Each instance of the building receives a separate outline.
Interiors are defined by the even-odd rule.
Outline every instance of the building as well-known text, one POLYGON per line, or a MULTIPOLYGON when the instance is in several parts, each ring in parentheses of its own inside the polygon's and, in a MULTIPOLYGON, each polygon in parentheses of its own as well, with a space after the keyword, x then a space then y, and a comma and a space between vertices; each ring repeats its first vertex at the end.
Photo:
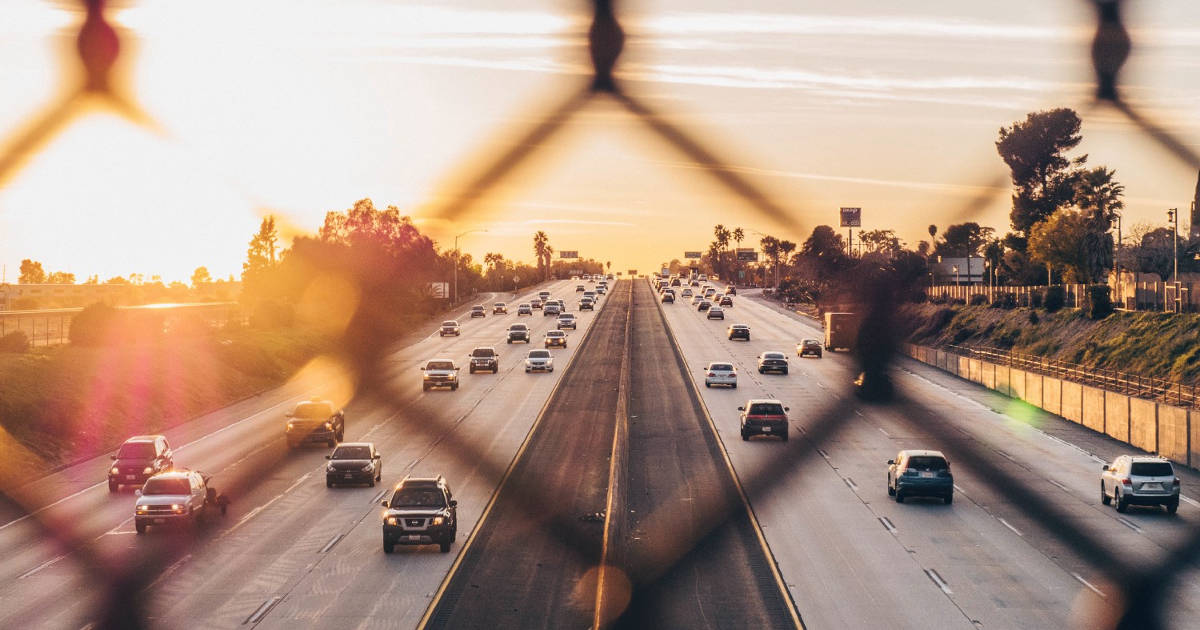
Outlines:
POLYGON ((985 259, 981 257, 940 257, 940 260, 936 259, 930 263, 930 271, 934 275, 933 284, 983 284, 986 280, 986 273, 985 259))

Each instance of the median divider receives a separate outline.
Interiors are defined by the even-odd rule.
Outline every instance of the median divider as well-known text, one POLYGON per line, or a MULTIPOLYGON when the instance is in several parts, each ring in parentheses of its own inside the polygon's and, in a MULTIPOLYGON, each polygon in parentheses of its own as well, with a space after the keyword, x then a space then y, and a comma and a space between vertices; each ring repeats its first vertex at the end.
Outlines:
POLYGON ((1200 467, 1200 413, 1189 408, 1131 396, 1063 379, 927 347, 908 345, 906 354, 916 360, 1015 399, 1019 399, 1098 433, 1102 433, 1144 451, 1157 454, 1174 462, 1194 468, 1200 467))

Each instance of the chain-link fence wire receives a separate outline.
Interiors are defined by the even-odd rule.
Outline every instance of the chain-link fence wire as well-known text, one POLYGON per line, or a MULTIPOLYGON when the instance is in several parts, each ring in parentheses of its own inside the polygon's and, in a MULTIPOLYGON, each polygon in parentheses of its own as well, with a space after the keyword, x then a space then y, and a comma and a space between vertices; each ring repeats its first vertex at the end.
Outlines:
MULTIPOLYGON (((1106 576, 1118 590, 1107 598, 1110 616, 1105 624, 1118 628, 1163 628, 1164 601, 1185 572, 1194 569, 1200 550, 1200 531, 1179 542, 1159 565, 1138 565, 1118 558, 1096 535, 1075 526, 1064 508, 1027 488, 1003 469, 992 454, 950 421, 906 393, 894 391, 889 375, 897 343, 893 321, 899 287, 884 275, 868 280, 863 307, 865 315, 857 355, 863 374, 857 385, 847 384, 844 401, 856 396, 932 439, 962 465, 1025 506, 1038 525, 1106 576)), ((540 122, 508 144, 485 155, 484 167, 464 186, 438 198, 447 200, 432 213, 437 219, 460 220, 474 210, 540 148, 554 142, 574 117, 601 98, 616 102, 650 134, 683 155, 762 218, 802 235, 798 210, 779 202, 722 158, 723 150, 684 128, 623 86, 615 73, 625 38, 612 0, 592 0, 593 18, 588 37, 593 66, 592 84, 572 90, 566 99, 535 117, 540 122)), ((214 530, 199 541, 163 537, 139 546, 137 556, 116 563, 72 523, 38 507, 41 499, 10 480, 0 490, 0 500, 72 559, 89 583, 103 585, 102 607, 96 611, 97 627, 132 628, 149 627, 144 594, 160 576, 221 535, 214 530)), ((389 313, 377 311, 364 299, 345 331, 342 360, 358 386, 358 400, 393 411, 391 421, 438 444, 449 456, 479 469, 486 478, 499 482, 511 462, 485 457, 482 447, 453 429, 463 418, 452 419, 395 385, 385 345, 378 342, 389 313)), ((158 129, 152 118, 115 86, 109 75, 120 51, 119 36, 106 20, 104 0, 80 0, 87 13, 76 43, 85 77, 64 99, 48 106, 10 138, 0 158, 0 183, 10 179, 24 162, 85 109, 97 103, 137 125, 158 129)), ((1087 0, 1096 12, 1096 30, 1091 49, 1097 98, 1085 111, 1106 107, 1120 113, 1179 162, 1200 169, 1200 159, 1183 140, 1121 97, 1119 75, 1133 47, 1121 13, 1124 0, 1087 0)), ((802 437, 811 448, 781 451, 768 458, 760 470, 740 480, 751 498, 770 491, 781 477, 794 474, 856 417, 845 402, 834 402, 812 417, 802 437)), ((702 498, 703 525, 690 532, 664 532, 653 516, 646 524, 647 536, 673 541, 654 549, 655 557, 639 564, 659 569, 639 578, 633 589, 647 588, 696 550, 699 541, 742 511, 740 501, 716 495, 702 498)), ((587 537, 577 518, 542 504, 541 494, 530 488, 509 488, 513 498, 529 506, 531 512, 553 514, 542 526, 568 552, 582 554, 587 537)), ((955 221, 973 217, 1004 193, 1003 183, 986 176, 983 192, 946 214, 955 221)), ((259 484, 257 475, 237 472, 224 480, 224 491, 236 497, 259 484)), ((48 605, 60 595, 45 594, 48 605)), ((287 454, 278 448, 277 460, 287 454)))

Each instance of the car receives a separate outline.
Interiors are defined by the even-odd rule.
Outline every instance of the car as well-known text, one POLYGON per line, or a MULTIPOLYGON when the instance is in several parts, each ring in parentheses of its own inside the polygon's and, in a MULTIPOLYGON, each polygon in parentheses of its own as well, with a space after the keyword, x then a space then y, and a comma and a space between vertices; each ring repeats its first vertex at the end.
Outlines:
POLYGON ((507 307, 506 303, 502 302, 497 302, 493 304, 492 314, 507 314, 507 307))
POLYGON ((783 352, 775 351, 768 351, 760 354, 756 357, 758 373, 763 374, 770 372, 778 372, 787 376, 789 367, 787 357, 783 352))
POLYGON ((435 359, 427 361, 426 365, 419 368, 423 373, 422 386, 424 391, 428 391, 436 387, 447 387, 454 391, 458 390, 459 382, 459 369, 451 359, 435 359))
POLYGON ((821 358, 823 354, 822 344, 820 340, 808 338, 810 339, 803 339, 796 347, 796 351, 798 356, 802 357, 811 355, 817 358, 821 358))
POLYGON ((543 301, 539 299, 533 299, 530 303, 531 309, 543 309, 543 301))
POLYGON ((121 485, 141 485, 151 476, 172 469, 174 465, 172 451, 164 435, 141 435, 128 438, 111 458, 114 462, 108 471, 107 478, 109 492, 117 492, 121 485))
POLYGON ((542 349, 535 349, 529 351, 525 360, 525 373, 537 371, 553 372, 553 358, 548 350, 542 349))
POLYGON ((689 284, 689 286, 694 287, 698 287, 700 286, 700 282, 696 279, 692 279, 689 284))
POLYGON ((468 367, 469 373, 473 374, 480 371, 488 371, 494 374, 498 373, 498 362, 499 354, 491 347, 475 347, 469 356, 469 363, 468 367))
POLYGON ((750 330, 749 326, 741 324, 734 324, 729 327, 727 331, 729 341, 730 340, 741 339, 746 341, 750 341, 750 330))
POLYGON ((579 310, 589 310, 594 311, 595 304, 593 300, 585 297, 580 299, 579 304, 579 310))
POLYGON ((727 386, 733 389, 737 389, 737 375, 735 367, 732 363, 724 362, 710 362, 705 369, 705 386, 709 388, 715 385, 722 385, 727 386))
POLYGON ((516 316, 526 315, 532 315, 532 307, 530 303, 522 303, 518 305, 516 316))
POLYGON ((526 343, 530 342, 529 330, 527 324, 513 324, 508 328, 506 343, 511 344, 520 341, 526 343))
POLYGON ((556 304, 560 312, 561 313, 565 313, 567 310, 564 300, 560 299, 550 301, 555 304, 556 304))
POLYGON ((1170 461, 1160 457, 1121 455, 1110 464, 1103 465, 1100 479, 1101 489, 1101 500, 1104 505, 1114 504, 1118 512, 1126 512, 1129 505, 1155 506, 1162 505, 1172 515, 1177 512, 1180 499, 1181 483, 1170 461))
POLYGON ((719 305, 723 307, 733 307, 733 301, 731 296, 725 295, 720 297, 719 301, 719 305))
POLYGON ((614 280, 614 274, 609 273, 606 277, 607 280, 612 281, 614 280))
POLYGON ((330 455, 325 455, 329 462, 326 466, 326 487, 332 487, 337 484, 352 483, 364 483, 372 487, 382 479, 382 467, 381 456, 372 442, 349 442, 339 444, 330 455))
POLYGON ((554 330, 550 330, 545 333, 544 344, 544 348, 556 347, 567 348, 567 337, 566 333, 559 329, 554 330))
POLYGON ((736 286, 730 285, 726 287, 725 291, 725 295, 736 296, 737 294, 736 286))
POLYGON ((714 288, 710 287, 703 292, 703 294, 706 299, 713 298, 716 292, 714 288))
POLYGON ((594 291, 586 291, 582 297, 593 301, 593 303, 599 300, 599 294, 594 291))
POLYGON ((596 291, 597 295, 603 295, 607 293, 608 287, 602 283, 597 286, 596 291))
POLYGON ((712 303, 707 300, 702 300, 697 306, 697 310, 701 312, 708 311, 712 307, 712 303))
POLYGON ((693 294, 692 290, 689 288, 684 288, 681 293, 681 297, 694 297, 693 294))
POLYGON ((287 419, 285 434, 288 448, 294 448, 307 443, 323 443, 332 448, 343 439, 345 426, 344 410, 339 409, 330 401, 315 397, 309 400, 300 402, 289 412, 284 415, 287 419))
POLYGON ((560 314, 561 310, 559 306, 556 302, 547 303, 543 309, 543 316, 556 316, 560 314))
POLYGON ((551 295, 551 292, 547 290, 543 290, 538 292, 538 297, 543 303, 549 299, 551 295))
POLYGON ((698 293, 693 296, 691 303, 694 305, 697 305, 704 301, 703 296, 698 293))
POLYGON ((585 292, 586 288, 584 284, 579 284, 575 287, 576 292, 585 292))
POLYGON ((572 330, 577 330, 577 322, 574 315, 570 313, 563 313, 557 318, 556 326, 560 331, 568 328, 572 330))
POLYGON ((786 413, 790 408, 783 405, 781 401, 774 399, 751 399, 737 409, 741 412, 740 421, 740 430, 743 441, 747 441, 753 434, 773 436, 779 436, 784 441, 788 441, 788 421, 786 413))
POLYGON ((672 279, 670 282, 670 286, 674 287, 679 286, 682 284, 680 278, 677 277, 672 279))
POLYGON ((448 553, 456 539, 457 527, 457 503, 444 477, 439 475, 435 477, 406 477, 397 484, 392 495, 381 502, 386 511, 383 515, 382 531, 383 535, 383 552, 392 553, 396 544, 411 545, 438 544, 442 553, 448 553))
POLYGON ((461 336, 461 328, 459 322, 455 320, 447 320, 442 322, 441 326, 439 330, 439 336, 444 337, 450 335, 457 336, 461 336))
POLYGON ((661 300, 662 303, 675 303, 675 297, 673 293, 667 292, 663 292, 661 300))
POLYGON ((211 477, 197 471, 185 470, 173 470, 150 476, 136 493, 138 497, 134 505, 134 523, 136 534, 144 534, 150 526, 197 525, 214 510, 220 510, 221 515, 225 513, 228 500, 218 494, 210 484, 211 477))
POLYGON ((708 310, 706 317, 708 320, 717 319, 724 320, 724 311, 718 306, 711 306, 708 310))
POLYGON ((943 499, 946 504, 951 504, 953 500, 954 483, 948 460, 939 450, 901 450, 894 460, 888 460, 887 489, 888 495, 893 497, 897 503, 903 503, 906 498, 921 496, 943 499))
POLYGON ((476 305, 471 307, 470 314, 470 318, 482 317, 486 317, 486 313, 485 309, 483 305, 476 305))

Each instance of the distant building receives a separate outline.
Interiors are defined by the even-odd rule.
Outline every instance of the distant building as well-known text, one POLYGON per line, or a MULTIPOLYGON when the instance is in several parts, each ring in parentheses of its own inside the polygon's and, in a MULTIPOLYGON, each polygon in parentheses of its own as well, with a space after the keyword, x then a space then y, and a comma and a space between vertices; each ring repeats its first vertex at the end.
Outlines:
POLYGON ((942 257, 939 263, 935 257, 930 263, 930 270, 934 275, 934 284, 971 284, 975 283, 982 284, 985 280, 985 259, 981 257, 942 257))

